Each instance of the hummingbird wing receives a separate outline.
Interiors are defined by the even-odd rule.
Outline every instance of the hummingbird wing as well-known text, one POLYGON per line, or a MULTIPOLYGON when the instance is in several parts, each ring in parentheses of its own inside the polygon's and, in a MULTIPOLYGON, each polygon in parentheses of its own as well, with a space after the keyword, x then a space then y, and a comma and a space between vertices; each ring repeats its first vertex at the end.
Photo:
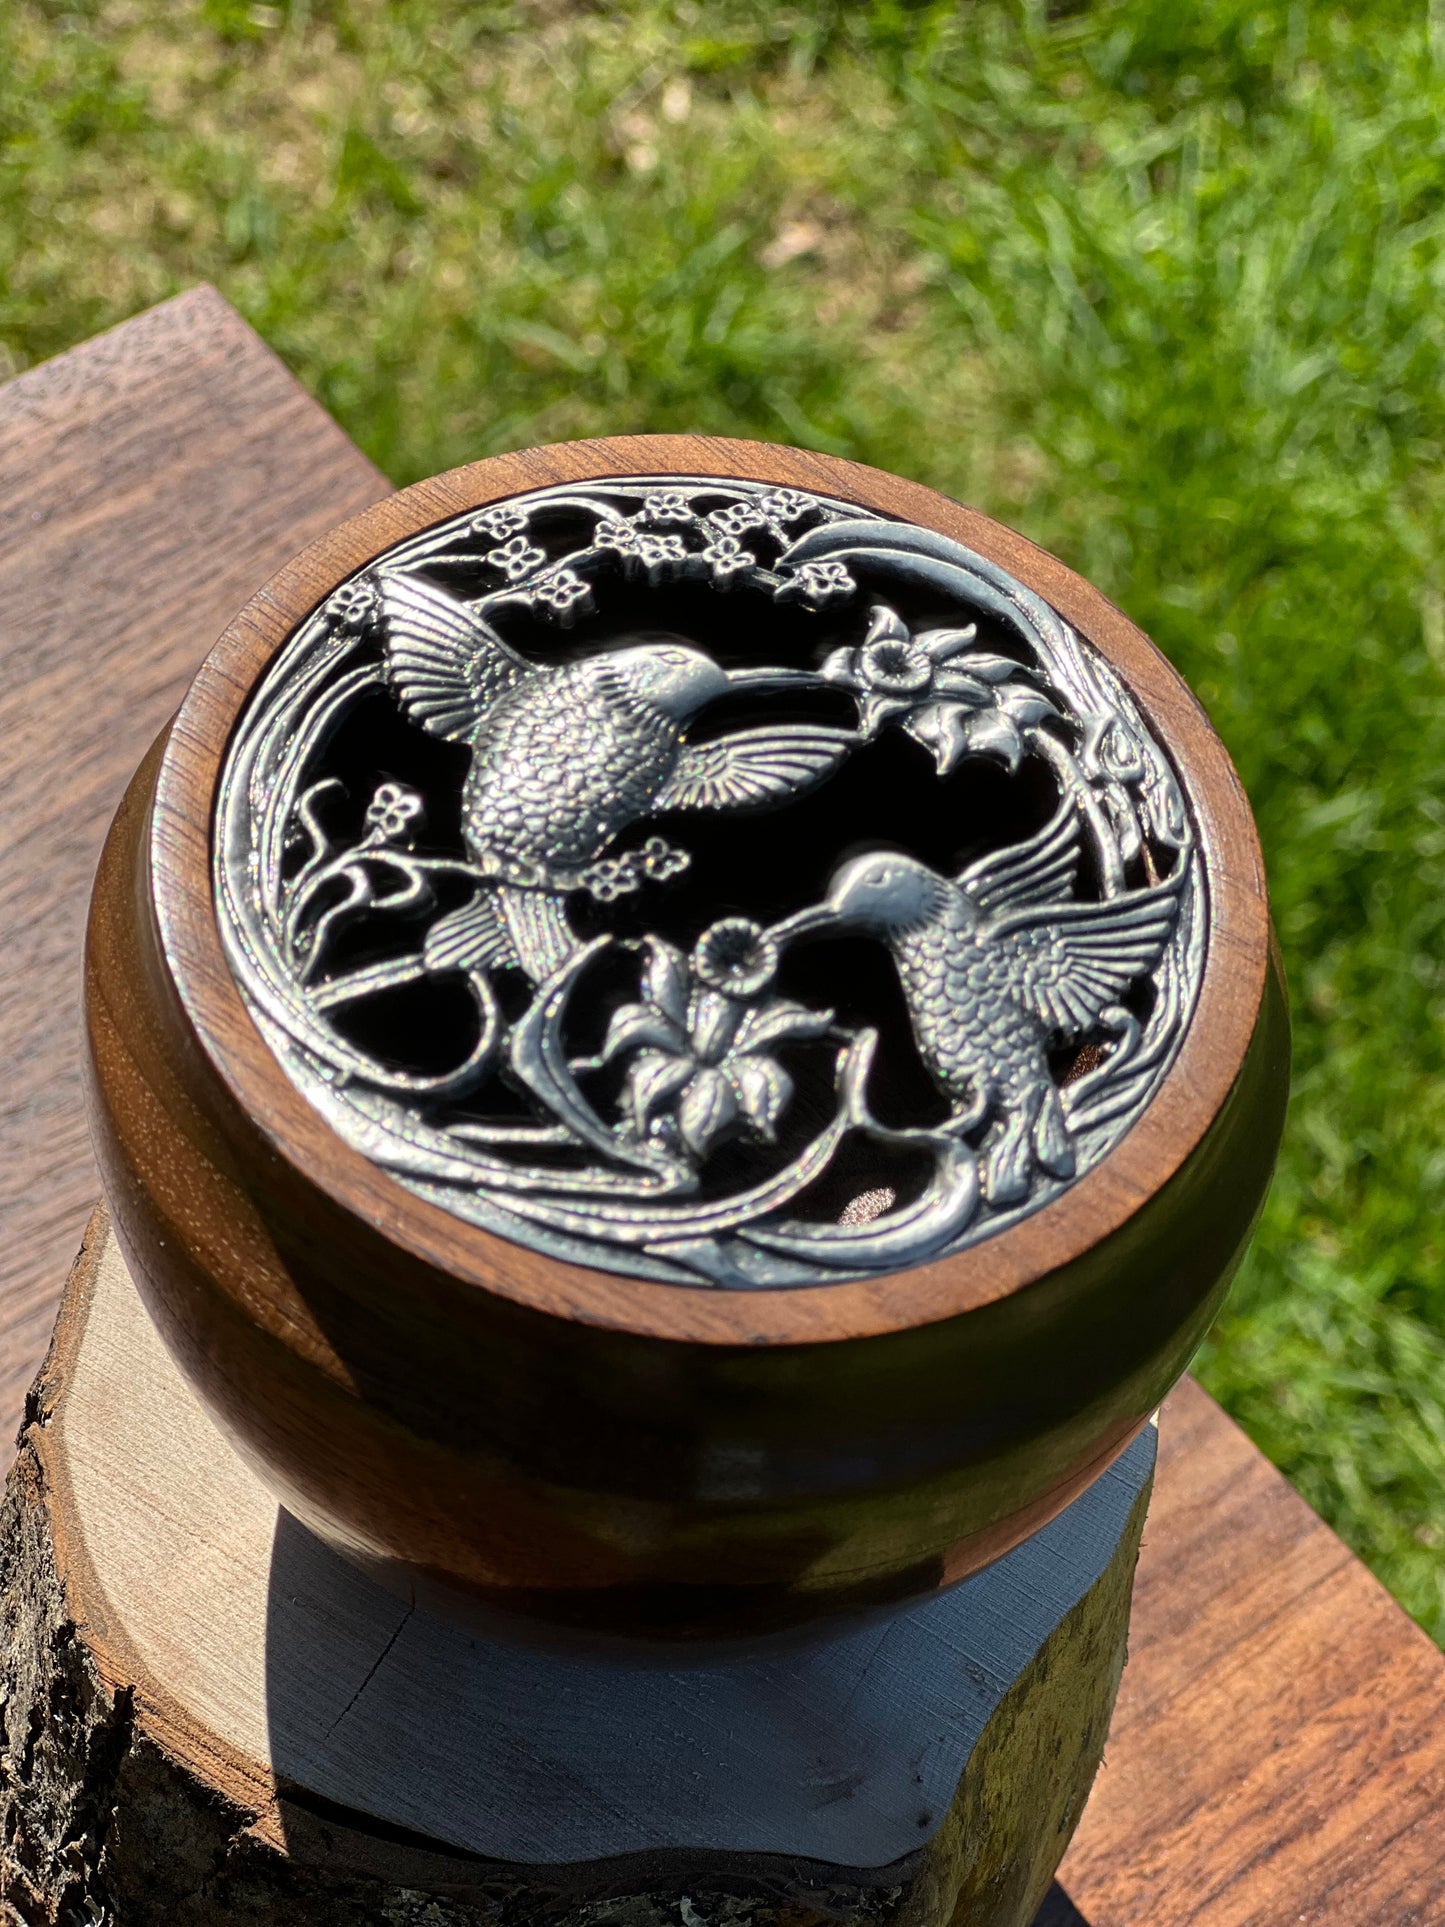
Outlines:
POLYGON ((671 777, 653 803, 654 810, 759 808, 798 794, 833 771, 857 742, 853 733, 809 725, 794 725, 742 731, 699 745, 682 745, 671 777))
POLYGON ((982 913, 995 913, 1026 905, 1068 902, 1077 878, 1079 815, 1072 801, 1067 799, 1049 823, 1029 840, 986 855, 961 871, 956 880, 982 913))
POLYGON ((1092 1029, 1103 1010, 1157 963, 1177 921, 1183 871, 1158 884, 1099 902, 1033 905, 1009 913, 985 926, 979 936, 1001 965, 1008 981, 1002 987, 1053 1029, 1065 1034, 1092 1029))
POLYGON ((471 736, 496 698, 538 672, 483 621, 451 597, 421 581, 399 575, 381 578, 382 625, 388 678, 411 719, 436 736, 458 740, 471 736))

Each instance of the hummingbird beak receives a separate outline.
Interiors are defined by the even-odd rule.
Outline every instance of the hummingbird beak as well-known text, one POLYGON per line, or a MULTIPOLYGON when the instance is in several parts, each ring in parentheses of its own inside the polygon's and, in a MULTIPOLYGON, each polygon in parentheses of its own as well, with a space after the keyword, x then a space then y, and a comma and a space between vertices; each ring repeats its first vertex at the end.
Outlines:
POLYGON ((834 686, 818 672, 779 666, 738 669, 725 672, 730 689, 758 693, 791 689, 830 688, 834 686))
POLYGON ((784 944, 797 939, 832 931, 841 927, 844 921, 831 903, 825 902, 807 908, 772 926, 767 934, 776 941, 784 944))

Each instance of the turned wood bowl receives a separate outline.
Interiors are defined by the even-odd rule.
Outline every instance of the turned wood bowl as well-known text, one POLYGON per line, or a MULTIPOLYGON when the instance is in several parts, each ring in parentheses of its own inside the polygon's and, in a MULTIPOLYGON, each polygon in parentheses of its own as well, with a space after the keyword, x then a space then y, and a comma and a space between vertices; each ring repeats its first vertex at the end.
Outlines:
POLYGON ((1261 1204, 1283 1120, 1288 1027, 1255 828, 1226 752, 1185 685, 1140 631, 1087 582, 1013 532, 925 488, 845 461, 760 444, 663 435, 562 445, 484 461, 409 488, 308 547, 235 617, 135 779, 110 831, 93 897, 86 964, 90 1115, 110 1208, 133 1277, 165 1340, 217 1423, 301 1521, 390 1584, 531 1635, 739 1641, 898 1604, 953 1584, 1037 1530, 1120 1454, 1182 1371, 1217 1310, 1261 1204))

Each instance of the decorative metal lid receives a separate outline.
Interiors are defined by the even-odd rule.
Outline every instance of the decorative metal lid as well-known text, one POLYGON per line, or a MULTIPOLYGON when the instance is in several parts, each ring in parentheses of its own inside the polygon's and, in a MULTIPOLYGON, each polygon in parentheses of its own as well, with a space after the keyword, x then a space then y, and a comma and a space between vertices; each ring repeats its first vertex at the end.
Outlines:
POLYGON ((657 1280, 742 1288, 816 1284, 901 1269, 964 1249, 1052 1199, 1108 1152, 1146 1107, 1184 1035, 1203 971, 1204 874, 1172 768, 1115 672, 1051 607, 993 563, 935 532, 797 490, 707 477, 658 477, 551 487, 452 519, 390 549, 333 592, 289 638, 262 678, 228 748, 215 825, 217 897, 226 952, 255 1020, 289 1077, 343 1138, 424 1197, 509 1238, 565 1259, 657 1280))

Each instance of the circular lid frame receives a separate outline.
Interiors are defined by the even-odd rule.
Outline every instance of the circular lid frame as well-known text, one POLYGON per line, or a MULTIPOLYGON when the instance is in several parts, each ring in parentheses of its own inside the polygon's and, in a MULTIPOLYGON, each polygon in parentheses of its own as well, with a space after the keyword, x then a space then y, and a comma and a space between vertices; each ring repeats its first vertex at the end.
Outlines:
POLYGON ((198 1043, 228 1089, 273 1147, 321 1191, 425 1263, 525 1307, 612 1329, 700 1345, 784 1345, 872 1337, 950 1318, 1001 1299, 1072 1263, 1114 1234, 1180 1171, 1223 1107, 1244 1063, 1264 999, 1271 936, 1262 860, 1249 808, 1226 751, 1191 692, 1147 637, 1091 585, 1025 538, 923 486, 836 458, 766 444, 691 436, 640 436, 555 445, 488 459, 414 485, 345 523, 303 551, 250 601, 207 656, 175 720, 160 768, 149 848, 151 889, 165 960, 198 1043), (1057 1198, 957 1255, 870 1279, 737 1292, 630 1277, 552 1258, 467 1222, 418 1196, 342 1139, 289 1079, 250 1017, 224 954, 214 895, 210 840, 216 795, 232 733, 254 685, 297 626, 343 581, 384 551, 439 522, 548 485, 663 474, 706 475, 804 489, 935 530, 973 549, 1050 602, 1117 671, 1174 762, 1205 870, 1207 905, 1204 964, 1196 1006, 1171 1067, 1140 1117, 1105 1157, 1057 1198))

